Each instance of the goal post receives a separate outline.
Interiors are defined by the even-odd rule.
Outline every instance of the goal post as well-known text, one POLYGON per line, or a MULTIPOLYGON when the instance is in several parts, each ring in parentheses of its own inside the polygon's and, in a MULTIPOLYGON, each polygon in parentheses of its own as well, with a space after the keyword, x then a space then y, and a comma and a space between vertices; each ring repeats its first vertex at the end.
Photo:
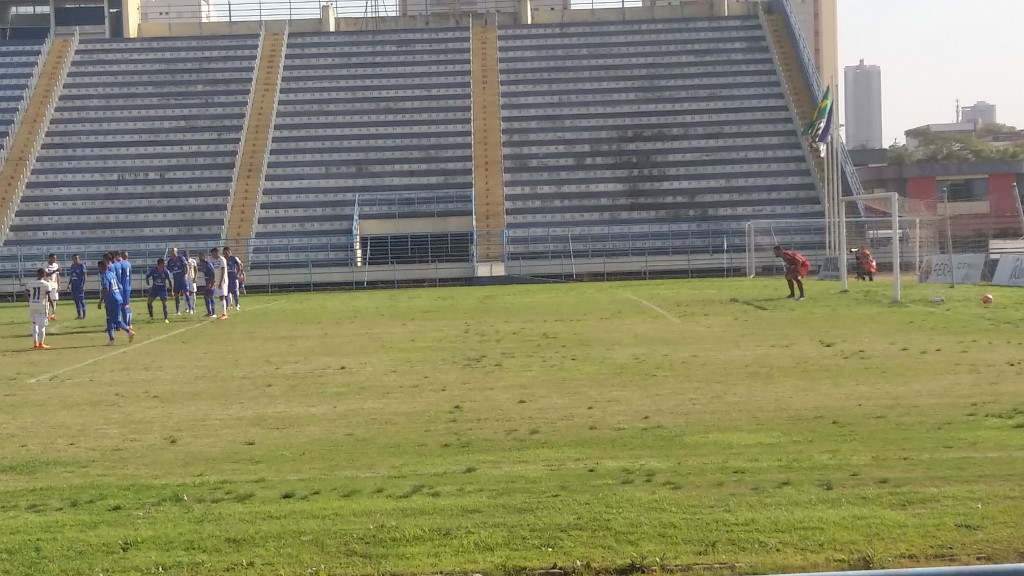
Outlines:
POLYGON ((890 271, 894 278, 898 273, 919 275, 930 259, 942 252, 940 245, 945 233, 941 228, 942 222, 933 216, 905 209, 904 199, 899 199, 899 209, 894 219, 889 207, 892 198, 889 193, 879 196, 869 195, 854 197, 850 201, 874 198, 864 202, 866 216, 857 216, 851 211, 845 222, 830 222, 824 218, 746 221, 745 227, 747 277, 783 275, 786 267, 772 253, 772 247, 776 245, 799 252, 812 263, 812 276, 821 281, 842 281, 842 270, 846 270, 847 283, 844 289, 853 288, 853 276, 857 269, 854 262, 855 252, 862 247, 869 249, 881 273, 874 280, 888 282, 890 271), (844 268, 839 248, 841 244, 846 256, 844 268), (831 246, 826 236, 826 230, 831 232, 831 246), (892 243, 900 244, 893 251, 892 243))
MULTIPOLYGON (((899 196, 895 191, 885 193, 877 193, 840 198, 841 202, 880 200, 888 199, 890 203, 889 208, 891 220, 891 229, 895 235, 899 230, 899 196)), ((847 259, 846 210, 841 210, 839 222, 839 243, 840 273, 841 291, 848 292, 848 271, 846 263, 847 259)), ((898 238, 893 238, 891 242, 893 269, 893 302, 901 302, 902 295, 901 291, 900 242, 898 238)))

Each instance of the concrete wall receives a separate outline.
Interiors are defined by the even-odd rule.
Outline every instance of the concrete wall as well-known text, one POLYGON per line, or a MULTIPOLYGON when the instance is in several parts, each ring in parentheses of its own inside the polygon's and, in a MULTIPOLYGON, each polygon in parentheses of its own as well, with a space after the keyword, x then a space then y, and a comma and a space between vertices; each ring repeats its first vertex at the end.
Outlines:
MULTIPOLYGON (((144 22, 139 24, 137 36, 141 38, 166 37, 246 35, 259 34, 262 26, 262 21, 241 21, 237 22, 144 22)), ((288 21, 290 33, 331 31, 323 29, 323 21, 318 18, 305 19, 288 21)), ((279 24, 283 21, 268 22, 268 31, 275 24, 279 24)))
MULTIPOLYGON (((373 18, 349 17, 338 17, 336 27, 339 32, 373 30, 392 30, 434 28, 469 27, 475 13, 438 13, 429 15, 385 16, 373 18)), ((502 13, 489 16, 497 20, 498 26, 506 26, 519 24, 518 13, 511 13, 502 13)))
MULTIPOLYGON (((719 16, 736 16, 755 15, 759 5, 756 0, 643 0, 643 6, 647 7, 651 6, 658 7, 676 6, 681 7, 683 17, 700 18, 719 16)), ((675 17, 679 17, 679 12, 675 12, 675 17)))
MULTIPOLYGON (((657 19, 688 18, 711 17, 711 5, 698 0, 672 3, 649 4, 645 6, 618 8, 575 9, 570 11, 556 10, 531 10, 531 23, 538 24, 547 24, 571 22, 626 21, 657 19)), ((732 15, 745 15, 745 11, 753 9, 751 4, 743 3, 743 9, 732 15)))
POLYGON ((359 232, 361 236, 375 235, 417 234, 458 232, 457 233, 471 232, 473 228, 472 216, 451 216, 449 217, 425 218, 415 218, 359 219, 359 232))
POLYGON ((401 15, 406 16, 470 13, 518 12, 518 0, 401 0, 400 5, 401 15))
MULTIPOLYGON (((405 0, 402 5, 403 15, 372 17, 341 16, 335 19, 333 31, 327 19, 297 19, 289 21, 289 32, 349 32, 371 30, 398 30, 432 28, 463 27, 469 26, 474 17, 484 12, 501 27, 522 24, 686 18, 702 18, 720 14, 724 10, 732 16, 756 14, 758 4, 753 0, 645 0, 645 6, 623 7, 606 7, 615 4, 604 0, 595 0, 595 8, 568 10, 569 0, 481 0, 476 9, 465 0, 440 0, 405 0)), ((167 22, 163 21, 139 22, 139 0, 124 0, 127 2, 124 16, 126 35, 132 37, 158 37, 257 34, 260 29, 260 21, 212 22, 167 22)))
POLYGON ((1018 213, 1016 200, 1014 198, 1014 191, 1013 186, 1016 182, 1017 178, 1017 174, 990 174, 988 184, 989 201, 991 208, 990 213, 994 216, 1016 216, 1018 213))
POLYGON ((141 22, 141 0, 122 0, 122 19, 124 34, 126 38, 133 38, 138 36, 139 32, 139 25, 141 22))
POLYGON ((839 82, 838 45, 838 19, 837 0, 789 0, 796 19, 815 64, 823 85, 828 85, 831 81, 839 82))

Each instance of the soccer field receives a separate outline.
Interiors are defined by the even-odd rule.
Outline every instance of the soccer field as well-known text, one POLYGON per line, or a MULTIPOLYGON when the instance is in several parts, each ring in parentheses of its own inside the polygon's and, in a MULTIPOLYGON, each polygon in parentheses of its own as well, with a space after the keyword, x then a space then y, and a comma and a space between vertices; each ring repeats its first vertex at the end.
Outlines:
POLYGON ((807 302, 785 300, 782 280, 694 280, 252 296, 227 322, 173 317, 170 325, 145 321, 145 302, 135 301, 137 342, 109 348, 93 301, 86 322, 73 321, 73 304, 64 301, 47 337, 52 350, 32 351, 27 305, 0 305, 0 575, 60 574, 356 574, 509 573, 558 566, 581 572, 711 564, 738 573, 1020 560, 1024 552, 1024 311, 1019 290, 908 286, 905 305, 889 304, 890 284, 852 285, 854 292, 840 296, 837 283, 809 282, 807 302), (977 298, 990 289, 996 304, 982 307, 977 298), (927 302, 943 292, 945 304, 927 302))

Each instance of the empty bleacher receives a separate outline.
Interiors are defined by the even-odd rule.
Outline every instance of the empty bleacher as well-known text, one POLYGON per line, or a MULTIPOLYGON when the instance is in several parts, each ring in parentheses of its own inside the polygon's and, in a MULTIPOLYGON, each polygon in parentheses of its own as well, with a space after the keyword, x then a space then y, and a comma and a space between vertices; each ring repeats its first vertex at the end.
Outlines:
MULTIPOLYGON (((510 274, 531 273, 521 265, 572 259, 622 259, 630 265, 662 256, 672 257, 671 266, 699 268, 701 252, 720 265, 723 244, 738 251, 745 242, 744 224, 755 219, 821 218, 819 194, 761 22, 757 17, 499 26, 497 43, 502 155, 490 173, 504 175, 493 188, 497 214, 504 200, 504 230, 496 230, 510 274)), ((289 270, 323 265, 348 275, 358 265, 447 262, 472 263, 474 252, 474 202, 472 30, 464 28, 290 34, 252 239, 228 239, 257 271, 289 270)), ((54 247, 143 247, 157 255, 160 246, 208 247, 222 241, 260 39, 256 36, 81 41, 3 247, 0 260, 54 247)), ((0 45, 0 142, 38 58, 40 45, 0 45)))
POLYGON ((422 210, 472 213, 472 147, 470 124, 469 30, 444 29, 338 34, 293 34, 289 38, 269 162, 255 235, 257 239, 301 235, 336 237, 351 234, 357 195, 374 196, 376 206, 387 206, 381 198, 397 195, 391 214, 396 217, 421 217, 422 210), (442 207, 417 205, 417 198, 447 198, 442 207))
POLYGON ((34 72, 40 60, 43 41, 28 41, 0 43, 0 161, 2 161, 8 138, 13 133, 14 123, 20 108, 27 101, 26 94, 34 72))
POLYGON ((156 241, 164 243, 215 242, 222 237, 236 156, 250 94, 258 36, 127 41, 81 41, 6 241, 7 246, 70 244, 138 245, 156 241))
POLYGON ((761 218, 821 217, 820 200, 761 24, 756 17, 522 26, 502 29, 499 38, 509 259, 553 259, 572 252, 576 257, 639 256, 697 251, 731 236, 742 243, 744 221, 761 218))

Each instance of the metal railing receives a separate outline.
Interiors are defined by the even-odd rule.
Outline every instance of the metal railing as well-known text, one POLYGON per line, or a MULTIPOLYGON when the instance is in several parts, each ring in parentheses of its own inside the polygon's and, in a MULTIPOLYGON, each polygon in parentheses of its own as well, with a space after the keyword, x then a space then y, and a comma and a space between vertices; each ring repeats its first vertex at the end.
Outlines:
POLYGON ((11 145, 14 141, 17 131, 21 124, 27 109, 30 98, 45 62, 49 50, 52 43, 52 31, 47 34, 46 38, 41 46, 40 54, 34 67, 33 71, 23 92, 18 107, 7 135, 4 140, 2 150, 0 150, 0 169, 4 165, 11 145))
MULTIPOLYGON (((140 23, 172 24, 182 22, 198 22, 202 23, 316 19, 321 18, 323 6, 331 6, 337 18, 369 18, 404 15, 419 16, 446 16, 473 13, 518 13, 521 5, 515 0, 480 0, 463 2, 459 0, 410 0, 404 3, 397 0, 370 0, 357 2, 342 0, 223 0, 211 3, 209 12, 204 13, 196 7, 183 8, 171 2, 162 5, 158 2, 145 4, 145 10, 140 10, 140 23)), ((691 8, 687 2, 644 2, 640 0, 576 0, 568 3, 571 10, 621 10, 623 19, 627 19, 627 10, 677 9, 680 17, 703 13, 700 7, 691 8)), ((547 7, 536 7, 533 12, 547 11, 547 7)), ((565 9, 564 3, 558 9, 565 9)))
MULTIPOLYGON (((793 90, 783 71, 778 53, 779 47, 774 43, 764 11, 758 9, 758 16, 779 80, 784 92, 787 96, 786 103, 794 122, 794 132, 800 142, 809 170, 816 173, 817 171, 808 140, 803 136, 800 124, 800 118, 793 101, 793 90)), ((824 206, 825 200, 825 190, 823 185, 824 175, 815 174, 814 183, 820 198, 824 206)))
POLYGON ((428 191, 426 192, 395 192, 358 194, 356 200, 360 217, 369 219, 394 218, 407 218, 411 214, 429 217, 438 217, 453 211, 473 211, 474 197, 472 191, 428 191))
MULTIPOLYGON (((790 0, 773 0, 773 6, 783 14, 791 39, 794 43, 803 73, 810 89, 815 103, 821 100, 824 93, 824 88, 818 74, 809 49, 805 41, 802 33, 797 26, 797 21, 791 5, 790 0)), ((856 174, 856 170, 845 144, 840 137, 836 139, 839 143, 840 162, 842 166, 843 178, 845 184, 853 195, 864 195, 864 190, 856 174)), ((863 212, 863 208, 858 204, 859 209, 863 212)))
MULTIPOLYGON (((34 139, 34 146, 29 156, 25 161, 25 166, 20 175, 13 194, 8 212, 3 218, 0 230, 0 245, 6 240, 18 205, 37 158, 50 122, 67 78, 79 41, 79 31, 76 27, 71 38, 71 45, 68 55, 61 68, 53 96, 50 100, 44 113, 43 119, 34 139)), ((47 48, 47 54, 52 48, 52 41, 47 48)))
MULTIPOLYGON (((499 235, 480 237, 470 231, 458 232, 245 238, 183 242, 175 245, 194 254, 227 244, 246 261, 248 288, 265 291, 471 283, 476 273, 476 250, 492 248, 488 253, 502 252, 505 273, 514 277, 565 280, 607 280, 625 278, 739 277, 777 272, 783 269, 770 251, 776 243, 803 253, 817 267, 825 260, 824 220, 816 219, 672 223, 667 225, 570 227, 511 229, 499 235)), ((906 217, 894 233, 889 218, 850 218, 847 229, 850 248, 866 245, 873 250, 881 266, 891 266, 887 249, 895 238, 903 248, 900 269, 911 272, 930 257, 952 253, 988 253, 1000 241, 991 236, 957 236, 948 242, 948 231, 940 220, 906 217)), ((140 272, 147 269, 173 245, 163 242, 124 246, 112 239, 112 244, 15 246, 0 247, 0 294, 16 294, 37 268, 45 265, 47 253, 55 253, 64 264, 76 253, 91 267, 109 248, 127 249, 140 272)))

